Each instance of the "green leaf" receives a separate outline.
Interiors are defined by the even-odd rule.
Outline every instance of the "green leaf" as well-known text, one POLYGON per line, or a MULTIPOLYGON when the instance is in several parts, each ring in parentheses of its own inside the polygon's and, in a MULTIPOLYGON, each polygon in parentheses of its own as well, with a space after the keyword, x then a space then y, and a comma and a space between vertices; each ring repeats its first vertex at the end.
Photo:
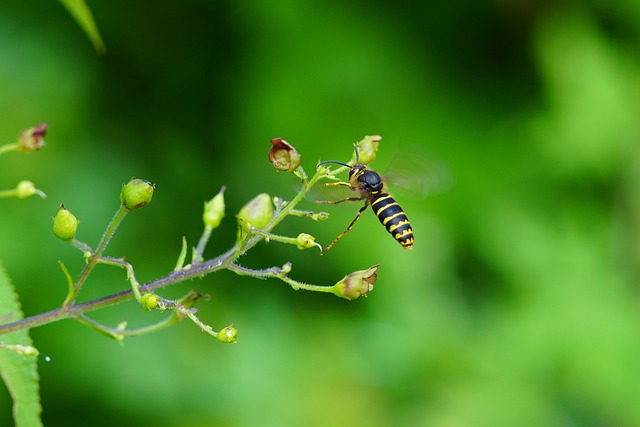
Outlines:
POLYGON ((84 0, 60 0, 63 5, 64 5, 87 35, 93 44, 98 53, 105 53, 106 48, 92 15, 91 11, 84 0))
MULTIPOLYGON (((13 399, 13 413, 16 427, 22 427, 43 426, 40 418, 41 408, 39 392, 39 377, 37 369, 37 356, 22 356, 8 347, 0 347, 0 373, 13 399)), ((17 296, 4 268, 0 264, 0 319, 18 320, 24 317, 17 296)), ((15 345, 32 346, 32 342, 27 329, 0 336, 0 343, 7 345, 15 345)))

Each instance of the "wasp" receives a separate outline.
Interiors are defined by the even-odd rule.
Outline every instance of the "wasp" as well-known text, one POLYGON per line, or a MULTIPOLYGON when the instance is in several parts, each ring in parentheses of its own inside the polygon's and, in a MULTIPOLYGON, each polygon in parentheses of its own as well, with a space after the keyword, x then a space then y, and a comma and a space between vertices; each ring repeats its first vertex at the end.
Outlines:
POLYGON ((411 250, 413 246, 414 236, 410 222, 403 210, 391 195, 384 191, 383 179, 380 174, 368 168, 363 164, 359 163, 359 155, 357 145, 354 145, 355 151, 355 162, 352 166, 346 163, 330 160, 320 162, 317 166, 330 163, 341 165, 349 168, 349 182, 338 182, 324 184, 328 186, 345 186, 358 193, 360 197, 349 197, 335 201, 315 201, 321 204, 336 204, 348 201, 365 201, 364 205, 359 210, 356 216, 349 225, 325 250, 329 251, 337 241, 350 231, 363 212, 370 206, 379 220, 393 237, 404 249, 411 250))

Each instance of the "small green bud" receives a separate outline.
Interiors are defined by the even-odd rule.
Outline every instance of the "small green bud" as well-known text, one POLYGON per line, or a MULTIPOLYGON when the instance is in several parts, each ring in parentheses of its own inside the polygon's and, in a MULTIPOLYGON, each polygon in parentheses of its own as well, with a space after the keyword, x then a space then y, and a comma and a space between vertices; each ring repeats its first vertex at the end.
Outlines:
MULTIPOLYGON (((366 136, 360 141, 356 145, 359 156, 358 161, 362 164, 368 164, 372 162, 376 159, 376 154, 382 137, 378 135, 374 135, 372 136, 366 136)), ((352 158, 352 164, 355 163, 355 151, 352 158)))
POLYGON ((292 263, 290 262, 288 262, 284 264, 281 269, 281 273, 285 275, 289 273, 290 272, 292 268, 292 263))
POLYGON ((229 325, 217 333, 217 338, 220 342, 227 343, 235 343, 237 340, 238 330, 233 327, 233 325, 229 325))
POLYGON ((33 182, 26 180, 24 180, 19 182, 16 188, 16 196, 20 199, 24 199, 36 194, 43 198, 46 197, 45 193, 40 190, 36 188, 33 182))
POLYGON ((271 221, 274 212, 272 199, 267 193, 261 193, 246 204, 241 208, 237 216, 239 225, 239 232, 238 239, 241 239, 246 233, 250 227, 254 227, 258 229, 262 229, 271 221))
POLYGON ((373 289, 373 284, 377 278, 376 270, 378 269, 379 264, 373 266, 367 270, 357 271, 349 274, 333 286, 333 293, 340 297, 351 300, 364 296, 373 289))
POLYGON ((140 301, 143 309, 146 310, 150 311, 156 309, 158 306, 158 296, 152 293, 144 293, 141 297, 141 301, 140 301))
POLYGON ((121 204, 128 210, 139 209, 151 202, 155 186, 155 185, 145 180, 139 179, 133 179, 123 186, 120 195, 121 204))
POLYGON ((54 235, 62 240, 67 241, 73 240, 76 234, 79 222, 80 222, 73 214, 62 205, 61 205, 54 219, 53 231, 54 235))
POLYGON ((216 196, 215 196, 209 201, 205 203, 203 218, 204 224, 214 229, 218 227, 222 220, 225 215, 225 208, 224 195, 225 187, 223 186, 216 196))
POLYGON ((292 172, 299 167, 301 160, 301 156, 294 147, 281 138, 275 138, 270 140, 272 146, 268 155, 269 160, 278 171, 292 172))
POLYGON ((297 236, 296 241, 296 245, 298 249, 302 250, 316 246, 320 248, 321 252, 322 250, 322 246, 315 242, 315 237, 312 236, 306 233, 301 233, 297 236))
POLYGON ((24 130, 20 132, 17 142, 17 147, 19 151, 26 153, 34 152, 40 150, 45 144, 44 138, 49 124, 44 123, 24 130))

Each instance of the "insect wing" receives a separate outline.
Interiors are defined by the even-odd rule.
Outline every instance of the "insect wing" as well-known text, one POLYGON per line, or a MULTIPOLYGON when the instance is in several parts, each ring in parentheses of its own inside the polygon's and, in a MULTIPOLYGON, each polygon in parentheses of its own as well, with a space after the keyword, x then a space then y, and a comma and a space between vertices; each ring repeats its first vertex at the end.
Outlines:
POLYGON ((452 178, 450 172, 444 163, 433 156, 427 154, 420 150, 404 150, 394 156, 384 174, 384 179, 387 186, 387 190, 398 196, 402 199, 422 200, 428 197, 448 191, 453 185, 452 178))

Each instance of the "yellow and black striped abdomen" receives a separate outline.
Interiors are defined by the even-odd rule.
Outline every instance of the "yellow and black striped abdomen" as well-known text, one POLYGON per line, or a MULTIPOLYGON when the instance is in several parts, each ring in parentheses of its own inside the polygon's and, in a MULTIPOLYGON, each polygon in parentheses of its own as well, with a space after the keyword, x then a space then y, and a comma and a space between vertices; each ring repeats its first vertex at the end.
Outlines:
POLYGON ((408 250, 412 249, 414 240, 413 230, 405 213, 391 195, 381 192, 372 196, 370 203, 375 214, 388 231, 404 248, 408 250))

